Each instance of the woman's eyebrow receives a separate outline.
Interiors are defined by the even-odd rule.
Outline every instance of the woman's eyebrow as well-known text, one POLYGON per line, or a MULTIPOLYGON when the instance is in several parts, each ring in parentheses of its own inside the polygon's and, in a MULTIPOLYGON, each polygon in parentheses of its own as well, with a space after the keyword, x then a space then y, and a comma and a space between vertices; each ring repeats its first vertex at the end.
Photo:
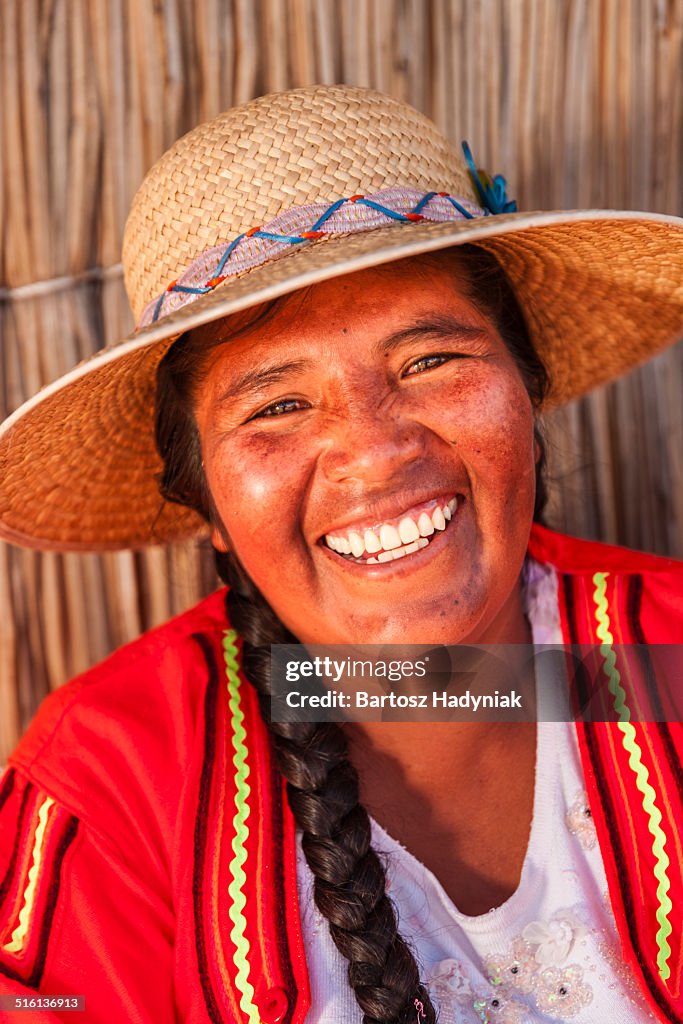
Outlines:
POLYGON ((389 335, 378 343, 377 350, 383 353, 388 353, 408 342, 427 338, 442 339, 451 339, 459 336, 463 338, 476 338, 487 334, 486 328, 466 323, 451 314, 429 314, 418 318, 406 327, 389 335))
MULTIPOLYGON (((431 314, 417 319, 404 328, 391 334, 377 343, 377 348, 381 353, 389 352, 410 341, 428 338, 443 339, 456 337, 471 338, 480 337, 486 333, 485 328, 467 324, 449 314, 431 314)), ((231 380, 218 399, 219 404, 238 397, 243 398, 256 393, 264 387, 280 382, 286 376, 302 371, 311 365, 311 360, 294 360, 270 366, 252 367, 231 380)))
POLYGON ((220 403, 239 397, 245 397, 256 393, 264 387, 278 382, 283 378, 293 373, 300 372, 311 364, 306 360, 297 360, 270 366, 252 367, 230 381, 229 385, 221 394, 218 400, 220 403))

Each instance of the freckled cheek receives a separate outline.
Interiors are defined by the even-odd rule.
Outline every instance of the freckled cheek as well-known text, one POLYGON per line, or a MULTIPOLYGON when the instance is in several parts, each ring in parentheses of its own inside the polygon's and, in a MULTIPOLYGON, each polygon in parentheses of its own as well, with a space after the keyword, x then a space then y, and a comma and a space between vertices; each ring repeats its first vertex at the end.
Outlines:
POLYGON ((462 405, 455 403, 442 424, 442 432, 458 452, 467 469, 474 492, 484 491, 497 496, 497 505, 502 506, 512 501, 522 505, 528 499, 525 493, 525 482, 533 490, 535 475, 533 438, 534 418, 526 392, 513 384, 507 387, 494 387, 482 389, 475 400, 462 405))
POLYGON ((530 401, 522 382, 517 376, 500 372, 484 380, 476 377, 441 388, 423 405, 434 416, 438 415, 443 425, 447 425, 456 438, 463 431, 475 430, 488 432, 519 429, 533 420, 530 401))
POLYGON ((305 483, 301 456, 291 445, 286 453, 277 445, 252 445, 243 447, 224 448, 212 488, 215 502, 221 519, 236 553, 247 564, 250 552, 256 551, 260 554, 271 552, 273 556, 280 556, 280 548, 288 549, 301 532, 300 512, 305 483))

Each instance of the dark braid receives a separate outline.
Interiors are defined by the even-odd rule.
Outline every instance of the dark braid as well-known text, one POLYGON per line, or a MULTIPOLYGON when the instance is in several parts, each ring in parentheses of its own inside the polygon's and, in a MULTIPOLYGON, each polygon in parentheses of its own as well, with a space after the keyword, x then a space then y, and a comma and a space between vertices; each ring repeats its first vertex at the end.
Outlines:
MULTIPOLYGON (((302 835, 302 847, 314 879, 314 899, 319 910, 327 920, 331 936, 348 963, 348 979, 364 1015, 364 1024, 416 1024, 416 999, 422 1004, 425 1024, 435 1024, 436 1014, 426 989, 421 983, 415 958, 399 933, 394 907, 386 893, 385 869, 372 847, 369 815, 359 800, 358 775, 349 758, 346 735, 336 723, 271 722, 270 644, 296 642, 232 554, 215 552, 218 574, 229 587, 227 602, 230 621, 243 639, 243 671, 258 693, 262 715, 271 733, 278 767, 286 780, 289 804, 302 835)), ((202 471, 200 441, 193 413, 193 397, 200 386, 206 353, 212 342, 189 332, 171 347, 157 370, 156 443, 164 463, 159 489, 165 499, 187 505, 212 522, 211 500, 202 471)), ((472 297, 490 312, 523 374, 534 408, 539 408, 548 386, 545 370, 532 347, 516 299, 494 259, 482 250, 469 246, 452 250, 458 266, 466 266, 472 297)), ((542 456, 537 471, 536 519, 540 517, 546 494, 542 476, 545 455, 542 436, 536 432, 542 456)), ((249 324, 268 316, 283 300, 250 311, 249 324)))
POLYGON ((270 644, 296 642, 233 558, 219 555, 219 572, 230 588, 227 598, 229 618, 243 640, 243 670, 258 692, 262 713, 273 738, 278 767, 286 779, 289 804, 302 834, 302 848, 314 877, 314 903, 329 923, 330 935, 348 963, 348 977, 367 1024, 416 1021, 415 997, 423 1003, 429 1022, 436 1019, 426 990, 421 986, 416 961, 398 932, 394 907, 385 892, 386 880, 383 865, 371 845, 370 819, 359 801, 358 774, 349 759, 345 734, 337 723, 270 722, 270 644))

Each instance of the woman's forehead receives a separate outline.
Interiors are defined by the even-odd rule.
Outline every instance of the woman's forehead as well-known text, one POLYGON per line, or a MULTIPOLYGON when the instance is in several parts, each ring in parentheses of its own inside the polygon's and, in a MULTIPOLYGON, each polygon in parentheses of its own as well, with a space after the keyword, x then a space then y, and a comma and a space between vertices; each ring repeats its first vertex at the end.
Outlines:
POLYGON ((199 330, 211 345, 229 341, 236 357, 245 346, 251 347, 259 343, 297 348, 304 341, 314 344, 321 331, 347 333, 357 330, 392 333, 400 325, 408 326, 431 312, 442 316, 449 310, 458 312, 458 318, 475 326, 486 325, 491 321, 486 311, 472 299, 465 271, 444 253, 428 257, 416 257, 330 279, 297 291, 274 301, 212 323, 199 330))

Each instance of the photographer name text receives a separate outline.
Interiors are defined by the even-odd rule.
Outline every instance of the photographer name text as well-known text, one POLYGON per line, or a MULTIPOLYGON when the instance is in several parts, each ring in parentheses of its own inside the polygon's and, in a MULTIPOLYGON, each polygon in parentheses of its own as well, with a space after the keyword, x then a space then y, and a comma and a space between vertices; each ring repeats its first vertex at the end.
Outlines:
POLYGON ((351 693, 338 690, 330 690, 323 694, 309 694, 299 691, 289 691, 286 696, 286 704, 291 708, 338 708, 343 710, 362 709, 384 709, 388 708, 403 709, 440 709, 451 708, 468 709, 475 713, 479 710, 490 709, 505 709, 522 708, 522 696, 515 689, 504 694, 496 690, 493 694, 474 694, 469 689, 459 694, 450 693, 445 690, 422 694, 397 694, 393 692, 380 694, 359 690, 351 693))

